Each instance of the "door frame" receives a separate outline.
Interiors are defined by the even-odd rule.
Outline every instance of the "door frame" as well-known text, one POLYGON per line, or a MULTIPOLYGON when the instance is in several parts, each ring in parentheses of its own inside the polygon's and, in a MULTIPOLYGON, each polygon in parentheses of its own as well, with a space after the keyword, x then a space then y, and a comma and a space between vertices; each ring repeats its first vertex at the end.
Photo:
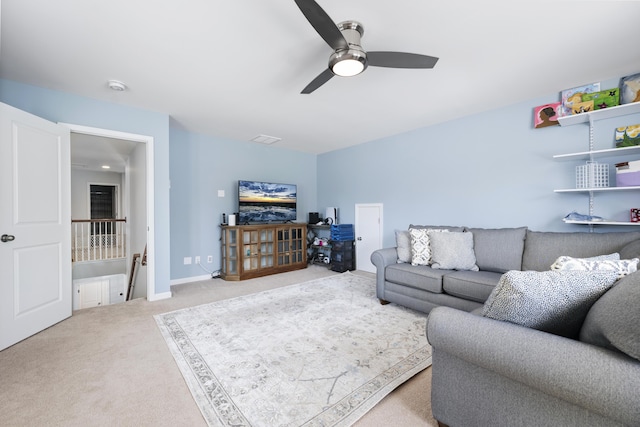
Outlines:
POLYGON ((131 133, 60 122, 59 124, 63 125, 69 128, 71 132, 115 139, 127 140, 137 142, 144 143, 146 151, 146 204, 147 216, 146 220, 147 228, 147 301, 153 301, 164 298, 156 296, 155 287, 155 269, 154 220, 155 216, 154 211, 154 190, 155 186, 154 177, 155 176, 154 169, 155 160, 154 155, 154 137, 146 135, 136 134, 131 133))

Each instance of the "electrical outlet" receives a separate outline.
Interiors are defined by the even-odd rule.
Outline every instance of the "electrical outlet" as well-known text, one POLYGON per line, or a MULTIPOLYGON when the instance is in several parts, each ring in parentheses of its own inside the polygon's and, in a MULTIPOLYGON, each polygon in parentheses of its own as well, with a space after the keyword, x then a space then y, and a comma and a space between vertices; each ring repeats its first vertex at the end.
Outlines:
POLYGON ((195 256, 195 264, 199 264, 201 259, 200 260, 200 256, 195 256))
POLYGON ((225 197, 225 191, 223 190, 218 190, 218 197, 223 198, 221 197, 225 197))
POLYGON ((190 257, 184 257, 184 265, 187 265, 192 264, 192 258, 190 257))
POLYGON ((213 256, 211 255, 210 254, 207 258, 207 263, 212 263, 213 261, 213 256))

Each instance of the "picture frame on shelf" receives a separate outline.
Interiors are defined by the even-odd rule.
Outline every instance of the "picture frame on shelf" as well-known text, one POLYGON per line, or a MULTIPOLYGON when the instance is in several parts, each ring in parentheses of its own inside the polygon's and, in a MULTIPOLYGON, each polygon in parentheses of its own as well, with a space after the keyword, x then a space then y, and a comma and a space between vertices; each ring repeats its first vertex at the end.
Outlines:
POLYGON ((594 110, 594 101, 592 100, 588 100, 590 101, 573 102, 572 107, 572 113, 573 115, 585 113, 590 112, 594 110))
POLYGON ((600 90, 600 82, 585 85, 563 90, 561 93, 562 111, 562 116, 574 115, 572 106, 573 107, 574 103, 578 103, 582 102, 582 95, 601 91, 600 90))
POLYGON ((594 110, 597 110, 610 107, 619 105, 620 93, 620 88, 612 88, 610 89, 602 90, 598 92, 589 93, 582 95, 582 102, 587 101, 594 100, 594 110))
POLYGON ((616 148, 635 146, 640 145, 640 124, 631 125, 623 127, 619 127, 615 129, 615 144, 616 148))
POLYGON ((640 73, 628 76, 622 78, 620 84, 621 93, 620 94, 620 104, 626 104, 636 102, 640 102, 640 73))
POLYGON ((561 114, 562 102, 556 102, 534 107, 534 114, 533 118, 534 124, 534 128, 540 128, 552 126, 559 125, 558 118, 561 114))

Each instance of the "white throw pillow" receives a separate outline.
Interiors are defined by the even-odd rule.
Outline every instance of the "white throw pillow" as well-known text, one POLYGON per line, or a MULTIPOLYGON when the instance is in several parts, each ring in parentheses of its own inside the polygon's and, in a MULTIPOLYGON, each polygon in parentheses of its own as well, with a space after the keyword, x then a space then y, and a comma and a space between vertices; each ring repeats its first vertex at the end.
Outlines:
POLYGON ((466 270, 477 271, 480 270, 476 264, 476 259, 473 244, 473 234, 470 232, 461 232, 435 233, 432 229, 427 233, 430 240, 431 249, 432 269, 466 270))
POLYGON ((449 233, 448 230, 442 229, 412 229, 409 230, 411 239, 411 256, 412 254, 411 263, 413 265, 431 265, 431 254, 430 239, 428 233, 430 231, 441 233, 449 233))
POLYGON ((637 267, 640 260, 636 258, 629 260, 620 260, 618 252, 614 254, 589 258, 574 258, 567 256, 561 256, 552 264, 550 269, 556 271, 615 271, 618 279, 637 271, 637 267))

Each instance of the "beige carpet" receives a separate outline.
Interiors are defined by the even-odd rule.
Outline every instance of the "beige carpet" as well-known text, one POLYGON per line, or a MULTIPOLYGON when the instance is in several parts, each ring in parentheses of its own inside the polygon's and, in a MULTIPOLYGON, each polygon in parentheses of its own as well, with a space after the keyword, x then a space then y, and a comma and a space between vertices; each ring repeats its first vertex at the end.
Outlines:
MULTIPOLYGON (((227 282, 215 279, 172 287, 174 298, 151 303, 141 299, 115 305, 77 311, 71 318, 0 352, 0 425, 7 426, 42 425, 53 426, 207 426, 204 421, 156 325, 154 315, 182 308, 256 292, 336 274, 321 266, 311 266, 306 269, 263 278, 237 282, 227 282)), ((400 386, 357 422, 354 426, 435 426, 429 402, 431 374, 430 367, 400 386)))

